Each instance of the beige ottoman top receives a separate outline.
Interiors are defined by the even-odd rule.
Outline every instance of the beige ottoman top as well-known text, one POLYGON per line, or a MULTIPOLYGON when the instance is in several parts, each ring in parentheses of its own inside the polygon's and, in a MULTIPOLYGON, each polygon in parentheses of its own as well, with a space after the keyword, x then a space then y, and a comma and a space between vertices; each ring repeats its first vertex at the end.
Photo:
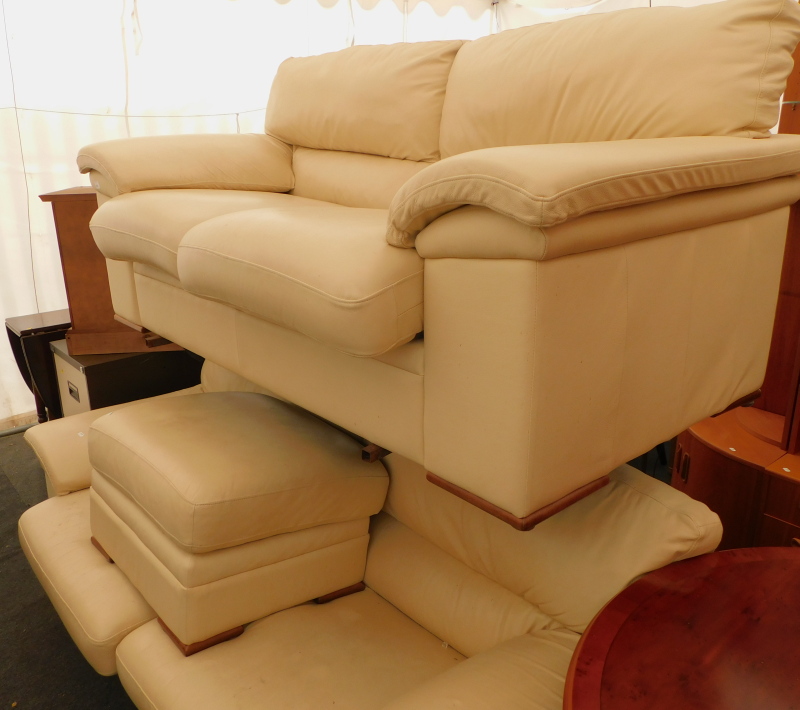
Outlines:
POLYGON ((199 394, 149 401, 108 414, 92 424, 89 436, 89 453, 94 475, 106 478, 138 504, 180 546, 192 552, 206 552, 319 525, 367 517, 381 510, 388 486, 388 475, 382 465, 362 462, 359 444, 347 435, 297 407, 260 394, 227 392, 199 394))

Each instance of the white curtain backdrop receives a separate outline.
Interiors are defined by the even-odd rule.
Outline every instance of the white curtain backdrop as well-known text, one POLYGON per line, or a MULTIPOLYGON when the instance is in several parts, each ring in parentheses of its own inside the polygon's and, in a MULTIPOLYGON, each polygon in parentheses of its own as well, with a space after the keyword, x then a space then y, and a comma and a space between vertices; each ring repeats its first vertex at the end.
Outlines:
MULTIPOLYGON (((50 206, 38 198, 43 193, 89 183, 75 168, 76 152, 84 144, 121 137, 177 133, 262 131, 266 101, 277 66, 285 58, 337 50, 353 44, 371 44, 451 38, 474 39, 497 31, 593 12, 662 4, 697 5, 709 0, 527 0, 188 0, 0 0, 0 319, 67 307, 50 206)), ((4 335, 0 337, 0 421, 33 410, 33 400, 19 375, 4 335)))

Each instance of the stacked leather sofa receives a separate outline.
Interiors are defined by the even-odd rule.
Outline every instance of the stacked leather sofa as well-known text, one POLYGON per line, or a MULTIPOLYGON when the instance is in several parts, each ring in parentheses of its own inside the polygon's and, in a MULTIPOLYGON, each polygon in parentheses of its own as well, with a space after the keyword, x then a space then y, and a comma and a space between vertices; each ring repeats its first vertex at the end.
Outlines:
POLYGON ((764 375, 790 205, 800 196, 800 138, 770 135, 800 32, 800 10, 790 0, 730 0, 696 8, 643 8, 510 31, 480 40, 353 48, 328 55, 286 60, 272 85, 264 135, 154 137, 95 144, 78 156, 101 199, 91 230, 107 259, 116 312, 206 357, 200 390, 36 427, 28 437, 44 464, 53 497, 22 517, 21 538, 33 565, 77 643, 100 673, 118 672, 139 708, 282 707, 557 707, 576 639, 602 605, 640 573, 716 547, 720 523, 705 507, 622 465, 628 460, 757 389, 764 375), (361 464, 352 435, 394 452, 381 463, 361 464), (245 633, 190 656, 186 647, 240 626, 245 633), (318 607, 303 602, 348 588, 363 579, 368 589, 318 607), (110 566, 90 538, 118 563, 110 566))

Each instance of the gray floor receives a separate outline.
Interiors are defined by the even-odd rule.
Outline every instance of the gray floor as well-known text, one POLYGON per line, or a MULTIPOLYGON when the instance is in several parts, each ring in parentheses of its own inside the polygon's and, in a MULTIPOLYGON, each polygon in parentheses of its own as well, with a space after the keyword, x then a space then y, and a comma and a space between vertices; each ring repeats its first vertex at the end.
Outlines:
POLYGON ((20 548, 17 536, 17 520, 26 509, 46 498, 43 473, 33 453, 24 441, 22 433, 0 438, 0 710, 11 708, 18 710, 105 710, 134 708, 116 677, 106 678, 97 675, 84 659, 72 642, 31 570, 20 548))

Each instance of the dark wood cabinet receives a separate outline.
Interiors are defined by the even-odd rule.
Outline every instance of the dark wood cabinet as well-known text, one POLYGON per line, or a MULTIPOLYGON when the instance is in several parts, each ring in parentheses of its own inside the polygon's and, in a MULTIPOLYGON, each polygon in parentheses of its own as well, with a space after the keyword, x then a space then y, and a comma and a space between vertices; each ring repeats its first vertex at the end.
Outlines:
POLYGON ((719 549, 727 549, 754 546, 757 542, 765 499, 767 494, 768 466, 781 458, 785 453, 780 447, 757 436, 745 427, 749 423, 746 415, 755 413, 757 419, 764 415, 760 411, 737 408, 714 418, 705 420, 679 435, 676 446, 672 477, 672 486, 705 503, 720 516, 723 524, 723 537, 719 549))
MULTIPOLYGON (((791 208, 774 328, 765 378, 761 394, 752 408, 738 408, 698 423, 678 436, 671 484, 706 504, 721 516, 724 530, 721 548, 798 544, 800 537, 800 206, 799 202, 791 208)), ((800 51, 795 52, 795 63, 785 92, 779 130, 783 133, 800 133, 800 51)))
POLYGON ((800 456, 789 454, 774 441, 767 440, 770 423, 773 430, 780 427, 782 419, 763 410, 737 408, 718 417, 707 419, 679 435, 673 464, 672 485, 706 504, 720 516, 724 528, 720 549, 760 546, 800 545, 800 456))

